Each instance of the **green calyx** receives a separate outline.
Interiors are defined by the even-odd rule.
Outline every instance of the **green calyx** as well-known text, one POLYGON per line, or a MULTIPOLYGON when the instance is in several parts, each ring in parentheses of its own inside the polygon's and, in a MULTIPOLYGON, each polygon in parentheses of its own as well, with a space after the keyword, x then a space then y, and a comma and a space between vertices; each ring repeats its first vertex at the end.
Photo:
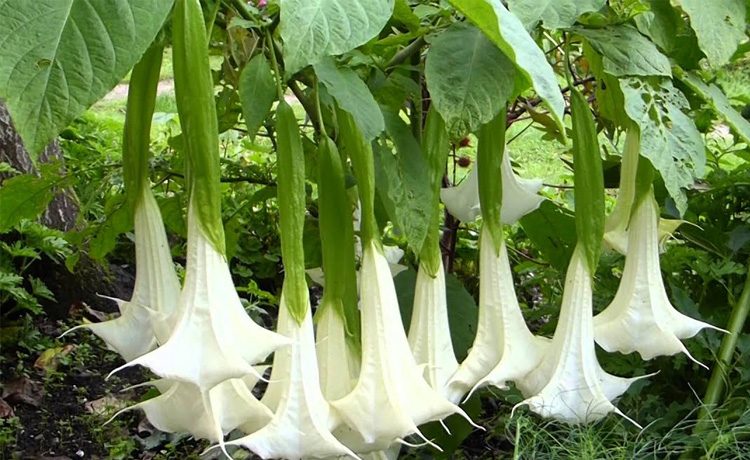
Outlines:
POLYGON ((354 234, 351 204, 346 188, 344 167, 336 145, 327 135, 323 134, 319 144, 319 156, 318 199, 320 237, 322 247, 323 269, 326 281, 321 306, 331 306, 344 321, 345 327, 349 336, 358 337, 359 321, 354 244, 354 234))
POLYGON ((307 311, 309 300, 305 269, 303 238, 304 223, 306 210, 305 167, 304 153, 298 124, 293 109, 282 99, 279 103, 276 111, 278 188, 278 194, 281 246, 285 275, 283 289, 287 307, 291 315, 299 324, 303 321, 307 311))
POLYGON ((214 87, 209 63, 208 46, 205 24, 199 0, 176 0, 172 25, 173 37, 174 78, 177 107, 183 134, 185 149, 186 181, 190 196, 190 207, 197 217, 204 235, 219 253, 225 254, 225 241, 221 213, 220 175, 218 125, 214 97, 214 87))
POLYGON ((380 241, 375 212, 375 178, 374 159, 372 147, 360 131, 351 115, 339 108, 336 112, 339 130, 339 139, 340 145, 351 161, 357 182, 361 208, 361 236, 363 248, 374 242, 380 246, 380 241))
POLYGON ((441 253, 439 244, 440 234, 439 230, 440 222, 440 190, 450 147, 449 139, 444 120, 432 105, 427 113, 423 137, 422 149, 429 167, 429 173, 432 196, 432 215, 429 228, 419 257, 420 263, 432 277, 436 276, 440 266, 441 253))
POLYGON ((477 158, 479 197, 484 227, 489 229, 495 251, 499 254, 503 239, 503 231, 501 218, 502 200, 502 163, 505 146, 506 122, 506 112, 504 108, 494 119, 480 127, 478 135, 477 158))
POLYGON ((133 213, 143 195, 143 190, 149 187, 149 163, 150 151, 149 147, 151 126, 154 110, 163 52, 163 45, 155 45, 149 48, 133 69, 128 92, 127 107, 123 140, 123 172, 127 201, 133 213))
POLYGON ((599 259, 605 224, 604 187, 601 156, 593 116, 586 100, 579 91, 573 89, 571 93, 572 137, 574 163, 575 205, 575 219, 578 242, 585 254, 589 271, 593 277, 599 259))

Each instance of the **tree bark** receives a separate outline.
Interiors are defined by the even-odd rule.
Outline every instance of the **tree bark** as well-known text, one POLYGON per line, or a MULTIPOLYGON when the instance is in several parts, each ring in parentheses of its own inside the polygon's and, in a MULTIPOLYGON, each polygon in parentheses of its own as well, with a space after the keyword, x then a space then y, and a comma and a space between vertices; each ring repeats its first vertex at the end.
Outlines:
MULTIPOLYGON (((9 113, 4 103, 0 100, 0 162, 6 162, 21 173, 38 175, 39 173, 23 143, 21 138, 14 127, 9 113)), ((71 230, 75 225, 79 211, 75 194, 72 188, 65 188, 58 192, 48 206, 45 212, 40 218, 41 222, 49 227, 64 231, 71 230)), ((56 161, 60 163, 61 173, 64 173, 63 158, 58 141, 54 139, 39 156, 40 163, 47 163, 56 161)), ((0 174, 0 187, 6 177, 0 174)))

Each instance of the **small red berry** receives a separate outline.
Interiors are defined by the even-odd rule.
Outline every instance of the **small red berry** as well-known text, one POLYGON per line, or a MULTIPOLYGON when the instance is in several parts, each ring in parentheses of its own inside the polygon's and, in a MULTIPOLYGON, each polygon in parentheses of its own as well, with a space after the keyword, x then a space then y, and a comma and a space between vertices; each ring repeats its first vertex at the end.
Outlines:
POLYGON ((471 160, 467 155, 466 157, 465 155, 458 158, 457 162, 459 166, 465 168, 471 165, 471 160))
POLYGON ((461 148, 470 146, 470 139, 467 137, 463 137, 459 142, 459 147, 461 148))

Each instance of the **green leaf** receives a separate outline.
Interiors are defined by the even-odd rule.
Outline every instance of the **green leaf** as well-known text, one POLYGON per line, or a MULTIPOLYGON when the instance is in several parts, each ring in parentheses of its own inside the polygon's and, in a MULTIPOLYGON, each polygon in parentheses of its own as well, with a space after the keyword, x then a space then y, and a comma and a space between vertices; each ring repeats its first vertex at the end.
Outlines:
POLYGON ((576 33, 584 37, 595 51, 602 55, 603 70, 613 76, 645 76, 654 75, 671 76, 671 70, 669 60, 657 48, 652 42, 639 33, 637 29, 628 25, 619 25, 596 29, 585 29, 579 28, 575 29, 576 33))
POLYGON ((440 34, 432 42, 426 59, 425 70, 425 79, 433 102, 445 121, 451 137, 460 138, 492 120, 505 107, 506 101, 514 94, 515 72, 512 63, 478 28, 462 23, 456 23, 440 34))
MULTIPOLYGON (((446 274, 446 295, 448 310, 448 317, 454 351, 459 362, 464 360, 467 355, 476 334, 478 314, 478 309, 474 299, 457 278, 451 274, 446 274)), ((394 279, 397 294, 403 323, 406 331, 408 331, 412 314, 414 295, 417 273, 411 268, 398 274, 394 279)))
POLYGON ((571 89, 571 108, 574 167, 575 201, 575 214, 576 230, 578 243, 582 245, 586 255, 589 273, 595 273, 599 257, 604 233, 605 213, 604 190, 601 155, 598 142, 595 122, 586 99, 577 89, 571 89))
POLYGON ((19 175, 5 180, 0 188, 0 233, 6 232, 24 219, 33 220, 43 213, 54 196, 54 189, 61 184, 62 180, 59 175, 59 165, 55 163, 44 165, 41 171, 41 178, 31 174, 19 175))
POLYGON ((620 83, 624 98, 624 107, 626 115, 641 128, 641 155, 648 158, 661 175, 667 190, 674 200, 678 210, 682 214, 687 208, 687 200, 683 189, 691 186, 695 179, 703 175, 706 160, 704 143, 693 121, 682 111, 689 109, 688 103, 683 94, 674 87, 669 79, 656 84, 647 83, 635 78, 622 78, 620 83))
POLYGON ((505 8, 500 0, 450 0, 452 5, 462 13, 483 32, 497 46, 506 54, 521 72, 530 82, 540 97, 546 102, 555 118, 556 122, 562 127, 562 121, 565 105, 554 71, 548 62, 544 53, 534 41, 525 29, 519 19, 505 8))
POLYGON ((725 94, 714 84, 706 85, 699 77, 692 73, 685 73, 680 71, 676 76, 699 96, 712 106, 717 113, 726 119, 727 123, 744 142, 750 145, 750 122, 744 118, 738 111, 734 109, 725 94))
POLYGON ((380 134, 384 129, 383 115, 372 94, 365 84, 354 71, 348 68, 339 68, 332 58, 324 58, 314 66, 315 71, 321 82, 326 88, 330 95, 334 98, 341 109, 351 114, 360 129, 366 140, 370 141, 380 134))
POLYGON ((89 244, 89 253, 94 260, 102 261, 115 247, 119 236, 133 228, 133 215, 129 207, 125 205, 125 201, 123 196, 118 196, 112 200, 114 201, 113 210, 107 217, 105 222, 100 225, 89 244))
POLYGON ((696 36, 679 10, 673 7, 669 0, 647 0, 650 10, 643 14, 637 15, 634 20, 640 32, 646 35, 665 53, 682 67, 691 69, 697 67, 698 63, 704 56, 698 45, 696 36))
POLYGON ((407 0, 395 0, 393 15, 393 19, 405 25, 411 31, 416 31, 420 26, 420 18, 414 14, 407 0))
POLYGON ((728 62, 741 42, 747 40, 745 19, 746 11, 746 6, 742 0, 677 0, 679 4, 690 19, 690 25, 695 32, 700 46, 712 66, 718 67, 728 62))
POLYGON ((4 99, 27 149, 34 158, 64 127, 121 81, 153 41, 171 10, 172 0, 5 0, 0 3, 0 99, 4 99))
POLYGON ((409 247, 416 255, 420 253, 428 231, 433 213, 431 212, 432 194, 427 163, 416 140, 403 120, 395 113, 385 112, 386 129, 395 146, 396 154, 394 155, 389 148, 379 145, 375 152, 375 168, 378 193, 386 208, 392 221, 405 235, 409 247))
POLYGON ((576 243, 576 232, 574 215, 568 210, 549 200, 544 200, 538 209, 521 218, 520 223, 524 231, 535 247, 554 267, 563 273, 568 265, 576 243))
POLYGON ((501 218, 502 198, 502 172, 501 168, 505 147, 506 121, 506 112, 504 108, 498 116, 490 122, 481 126, 478 133, 477 160, 480 204, 484 226, 488 227, 495 251, 498 255, 504 238, 501 218))
POLYGON ((249 138, 253 139, 269 113, 276 98, 276 84, 271 67, 264 55, 260 53, 251 59, 241 72, 239 84, 239 96, 249 138))
POLYGON ((349 51, 363 44, 378 35, 391 16, 394 8, 394 0, 348 0, 344 3, 339 0, 282 0, 280 22, 281 36, 284 42, 284 61, 286 73, 291 75, 308 65, 315 64, 324 56, 338 55, 349 51))
POLYGON ((572 26, 580 15, 587 12, 598 11, 606 4, 606 0, 509 0, 508 5, 511 12, 517 16, 528 30, 532 29, 541 21, 546 28, 551 29, 557 29, 566 28, 572 26))

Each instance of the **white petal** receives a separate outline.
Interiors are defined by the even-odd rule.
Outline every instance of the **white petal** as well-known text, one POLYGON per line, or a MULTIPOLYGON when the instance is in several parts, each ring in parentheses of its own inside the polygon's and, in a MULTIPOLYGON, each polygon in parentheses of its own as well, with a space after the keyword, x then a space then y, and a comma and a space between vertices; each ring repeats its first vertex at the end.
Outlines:
MULTIPOLYGON (((542 188, 542 180, 521 178, 513 172, 510 156, 510 151, 506 148, 501 168, 502 174, 503 195, 502 200, 501 218, 504 224, 513 224, 522 217, 538 208, 544 198, 536 194, 542 188)), ((441 199, 449 212, 459 220, 463 222, 470 222, 476 219, 481 213, 479 201, 478 178, 478 171, 476 166, 458 186, 441 190, 441 199)))
POLYGON ((263 458, 284 458, 288 459, 319 458, 341 455, 349 455, 354 458, 359 458, 336 439, 330 431, 337 421, 321 391, 314 345, 312 317, 309 306, 303 323, 299 326, 289 313, 282 294, 278 325, 278 332, 292 339, 292 345, 276 352, 268 391, 272 391, 279 396, 271 398, 276 406, 274 416, 268 425, 253 433, 228 444, 240 445, 251 450, 263 458))
POLYGON ((171 329, 169 320, 177 306, 180 289, 179 281, 175 272, 164 227, 158 206, 150 189, 146 186, 134 214, 135 226, 136 276, 134 290, 130 301, 115 299, 121 312, 120 317, 105 322, 86 324, 79 327, 89 329, 102 339, 110 349, 114 350, 128 362, 156 348, 158 342, 166 340, 171 329))
POLYGON ((622 394, 636 378, 622 378, 608 374, 600 366, 596 358, 593 334, 591 276, 587 270, 583 252, 580 247, 575 250, 568 268, 559 320, 552 342, 540 364, 526 378, 518 383, 524 395, 533 395, 518 405, 528 405, 531 410, 541 415, 570 423, 586 423, 600 419, 612 412, 620 413, 610 401, 622 394))
POLYGON ((251 365, 261 361, 277 348, 288 343, 287 339, 254 323, 244 310, 233 283, 227 262, 203 235, 196 217, 189 211, 188 224, 187 270, 184 287, 179 298, 179 314, 175 328, 166 343, 157 349, 130 362, 126 366, 138 364, 148 367, 156 374, 163 378, 191 383, 205 391, 224 381, 256 373, 251 365))
POLYGON ((306 272, 312 281, 314 283, 322 287, 325 287, 325 276, 322 267, 314 267, 316 268, 307 269, 306 272))
POLYGON ((425 267, 420 264, 416 282, 414 300, 408 339, 413 354, 417 364, 425 366, 424 377, 433 389, 445 395, 445 386, 449 379, 458 368, 458 363, 455 357, 448 320, 445 276, 441 260, 438 271, 434 279, 425 267))
POLYGON ((679 340, 692 337, 705 327, 717 329, 706 323, 692 319, 678 312, 669 301, 664 285, 659 265, 658 208, 652 196, 644 199, 634 214, 630 227, 628 249, 623 276, 614 299, 608 307, 594 318, 596 340, 605 350, 629 353, 636 351, 646 360, 662 355, 671 355, 682 352, 692 358, 679 340))
POLYGON ((477 334, 469 354, 449 382, 449 400, 458 401, 472 388, 490 384, 503 388, 507 387, 507 381, 514 381, 518 384, 541 360, 549 341, 541 337, 535 337, 529 330, 522 315, 515 293, 510 263, 508 259, 506 245, 502 243, 499 253, 495 253, 488 227, 484 226, 482 231, 480 247, 480 279, 479 318, 477 334))
POLYGON ((455 413, 465 416, 462 410, 449 402, 429 386, 422 376, 422 368, 414 361, 400 318, 396 293, 386 259, 376 243, 370 243, 364 250, 360 281, 362 324, 362 363, 360 375, 353 391, 343 398, 332 403, 349 426, 355 429, 373 450, 386 449, 396 440, 415 433, 421 436, 417 426, 428 421, 439 420, 455 413))

